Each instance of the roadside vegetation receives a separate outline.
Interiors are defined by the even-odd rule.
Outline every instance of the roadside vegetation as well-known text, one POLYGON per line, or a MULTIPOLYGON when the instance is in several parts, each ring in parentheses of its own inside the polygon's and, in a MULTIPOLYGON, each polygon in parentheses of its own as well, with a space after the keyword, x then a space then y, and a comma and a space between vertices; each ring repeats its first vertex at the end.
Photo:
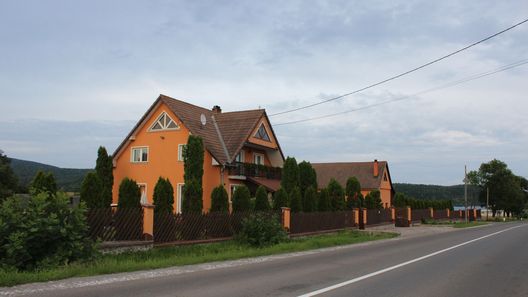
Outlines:
POLYGON ((429 220, 422 220, 422 224, 427 225, 431 225, 450 226, 456 228, 465 228, 479 226, 489 224, 488 222, 484 221, 473 221, 466 223, 465 221, 437 220, 427 219, 429 220))
POLYGON ((310 250, 314 249, 352 244, 396 237, 395 233, 376 233, 347 230, 336 233, 288 239, 277 244, 258 247, 235 240, 206 244, 157 248, 141 252, 131 252, 114 255, 110 254, 100 255, 93 261, 74 263, 64 266, 33 271, 0 270, 0 286, 11 286, 24 283, 50 281, 72 277, 87 276, 121 272, 125 272, 203 263, 217 261, 231 260, 244 258, 310 250))

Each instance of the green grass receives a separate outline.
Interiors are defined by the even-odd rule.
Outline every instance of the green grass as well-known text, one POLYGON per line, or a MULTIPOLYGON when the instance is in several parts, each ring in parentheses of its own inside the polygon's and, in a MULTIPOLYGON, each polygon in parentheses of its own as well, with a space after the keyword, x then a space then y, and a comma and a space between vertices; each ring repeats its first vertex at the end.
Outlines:
POLYGON ((10 271, 0 270, 0 286, 11 286, 26 283, 48 281, 81 276, 89 276, 121 272, 126 272, 168 267, 244 258, 308 250, 391 238, 399 236, 395 233, 346 231, 336 233, 298 238, 269 247, 257 248, 244 245, 232 240, 224 242, 197 245, 156 248, 141 252, 130 252, 117 255, 103 255, 88 263, 78 263, 52 269, 28 272, 10 271))
POLYGON ((454 228, 465 228, 479 226, 483 225, 487 225, 488 223, 489 222, 479 221, 474 221, 472 222, 467 223, 463 222, 455 222, 453 225, 454 228))

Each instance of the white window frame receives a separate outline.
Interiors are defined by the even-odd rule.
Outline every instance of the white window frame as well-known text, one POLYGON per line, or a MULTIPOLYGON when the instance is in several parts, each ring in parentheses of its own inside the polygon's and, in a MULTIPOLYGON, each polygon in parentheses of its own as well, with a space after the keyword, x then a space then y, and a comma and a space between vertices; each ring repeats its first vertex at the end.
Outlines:
POLYGON ((254 153, 253 158, 253 163, 259 165, 265 165, 265 158, 264 154, 258 153, 254 153), (257 163, 257 157, 260 157, 262 161, 262 163, 257 163))
POLYGON ((243 185, 241 184, 231 184, 230 187, 229 204, 232 204, 232 198, 236 190, 236 188, 240 187, 243 185))
POLYGON ((186 145, 187 144, 178 144, 178 161, 184 161, 183 152, 183 150, 186 145))
POLYGON ((183 190, 184 183, 177 183, 177 197, 175 213, 181 213, 182 211, 183 190))
POLYGON ((149 147, 147 146, 137 146, 131 148, 130 162, 133 163, 148 163, 148 162, 150 158, 149 147), (142 160, 138 161, 134 160, 134 152, 135 150, 139 150, 140 152, 140 159, 144 158, 143 157, 143 149, 146 149, 147 160, 145 161, 142 160))
POLYGON ((236 154, 235 160, 238 162, 244 163, 245 161, 245 152, 242 148, 242 151, 241 149, 237 155, 236 154))
POLYGON ((152 124, 148 130, 148 132, 171 131, 169 130, 179 130, 180 128, 180 126, 171 118, 167 112, 163 111, 156 119, 152 124), (163 125, 159 125, 162 127, 159 129, 153 129, 153 128, 160 120, 164 114, 166 118, 170 119, 176 126, 175 128, 169 128, 165 126, 165 128, 163 125))
POLYGON ((138 187, 140 188, 141 196, 140 201, 141 205, 145 205, 148 204, 148 192, 147 183, 137 183, 138 187), (143 192, 141 192, 141 187, 144 187, 145 189, 144 194, 143 196, 143 192))

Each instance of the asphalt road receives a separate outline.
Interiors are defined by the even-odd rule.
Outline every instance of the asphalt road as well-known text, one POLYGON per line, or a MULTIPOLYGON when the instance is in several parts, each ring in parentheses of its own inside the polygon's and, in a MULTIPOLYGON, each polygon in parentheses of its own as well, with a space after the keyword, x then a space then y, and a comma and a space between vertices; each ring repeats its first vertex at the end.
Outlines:
POLYGON ((122 274, 92 278, 81 278, 44 284, 27 285, 6 289, 0 289, 0 295, 49 296, 74 296, 78 297, 97 296, 299 296, 304 294, 326 296, 518 296, 528 296, 528 224, 514 223, 502 223, 432 235, 404 238, 304 254, 243 261, 194 266, 178 270, 162 270, 132 274, 122 274))

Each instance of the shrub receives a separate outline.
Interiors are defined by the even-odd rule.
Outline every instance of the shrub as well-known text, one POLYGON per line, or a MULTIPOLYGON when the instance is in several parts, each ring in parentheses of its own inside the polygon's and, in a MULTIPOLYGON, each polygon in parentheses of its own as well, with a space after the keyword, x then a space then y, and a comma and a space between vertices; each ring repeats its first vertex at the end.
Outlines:
POLYGON ((109 207, 112 203, 112 189, 114 182, 113 171, 112 156, 108 155, 105 147, 100 146, 98 150, 98 157, 97 157, 95 170, 98 177, 101 183, 102 189, 101 198, 102 200, 101 207, 109 207))
POLYGON ((105 205, 104 201, 102 199, 102 184, 98 176, 95 172, 90 172, 86 174, 86 175, 81 185, 80 197, 82 201, 84 201, 89 209, 96 208, 101 208, 106 206, 109 207, 109 205, 105 205))
POLYGON ((240 241, 256 247, 261 247, 276 244, 286 240, 287 239, 287 235, 276 215, 272 215, 264 213, 256 213, 243 220, 242 224, 242 228, 240 232, 237 236, 240 241))
POLYGON ((274 193, 273 200, 273 209, 275 210, 279 210, 283 207, 288 207, 288 195, 286 191, 284 189, 280 188, 279 190, 274 193))
POLYGON ((256 193, 255 202, 255 208, 254 206, 255 211, 267 211, 271 209, 268 199, 267 191, 266 190, 263 186, 259 186, 257 189, 256 193))
POLYGON ((228 200, 228 194, 223 185, 218 185, 220 186, 215 187, 212 192, 211 195, 211 207, 210 211, 213 212, 227 212, 229 211, 228 200))
POLYGON ((30 191, 32 194, 47 193, 48 196, 55 195, 58 189, 54 176, 50 171, 46 173, 42 171, 38 171, 30 185, 30 191))
POLYGON ((309 212, 316 211, 317 207, 317 194, 315 189, 313 186, 309 186, 305 191, 303 199, 303 211, 305 212, 309 212))
POLYGON ((365 207, 368 209, 382 209, 383 207, 380 195, 380 191, 378 190, 374 190, 372 191, 366 195, 365 200, 365 207))
POLYGON ((124 178, 121 183, 119 187, 118 208, 141 208, 141 194, 140 189, 137 184, 134 180, 128 178, 124 178))
POLYGON ((60 193, 50 196, 46 192, 31 196, 27 201, 14 197, 6 199, 0 206, 0 267, 6 269, 29 270, 50 268, 61 265, 65 265, 72 262, 91 258, 95 252, 94 244, 87 236, 87 228, 85 214, 86 209, 83 203, 75 207, 69 206, 69 198, 60 193))
POLYGON ((329 198, 327 189, 322 189, 319 194, 318 205, 318 211, 324 212, 325 211, 329 211, 331 210, 331 206, 329 198))
POLYGON ((300 185, 299 169, 295 158, 291 157, 287 157, 283 165, 282 173, 281 186, 289 195, 295 187, 300 185))
POLYGON ((291 200, 290 201, 290 207, 292 212, 302 212, 302 199, 301 192, 299 187, 294 187, 290 195, 291 200))
POLYGON ((153 203, 155 207, 155 213, 173 213, 174 195, 174 191, 172 186, 168 178, 166 179, 159 177, 154 189, 153 199, 153 203))
POLYGON ((330 202, 331 208, 332 211, 344 210, 345 208, 344 191, 342 187, 336 180, 332 178, 329 183, 327 187, 328 194, 330 202))
POLYGON ((244 185, 240 185, 242 186, 238 186, 234 192, 232 199, 232 207, 234 212, 242 212, 251 210, 250 194, 249 189, 244 185))
POLYGON ((203 191, 201 183, 197 180, 192 180, 185 184, 183 190, 182 213, 186 214, 191 213, 202 213, 203 207, 203 203, 202 199, 203 191))

